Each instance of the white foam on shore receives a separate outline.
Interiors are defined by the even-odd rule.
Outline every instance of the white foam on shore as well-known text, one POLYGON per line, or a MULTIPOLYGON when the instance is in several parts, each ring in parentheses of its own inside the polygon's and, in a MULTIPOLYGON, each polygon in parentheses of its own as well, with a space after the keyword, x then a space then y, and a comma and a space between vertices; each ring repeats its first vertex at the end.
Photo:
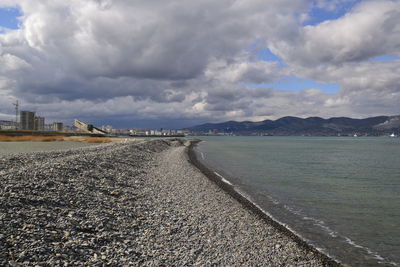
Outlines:
MULTIPOLYGON (((305 239, 299 234, 291 228, 286 224, 278 220, 268 212, 259 206, 250 196, 239 189, 235 187, 235 191, 252 203, 254 205, 261 211, 268 216, 273 220, 290 231, 295 234, 302 239, 309 243, 309 241, 305 239)), ((357 248, 362 249, 379 261, 379 263, 389 264, 393 266, 399 266, 397 263, 389 261, 381 256, 377 253, 372 251, 368 248, 357 244, 348 237, 344 237, 347 243, 357 248)), ((331 236, 334 237, 339 237, 338 233, 334 231, 327 226, 326 226, 324 221, 316 219, 311 217, 303 216, 302 219, 312 221, 315 226, 319 226, 321 228, 331 236)), ((300 211, 294 209, 284 204, 284 208, 293 213, 297 215, 303 215, 300 211)), ((326 253, 323 249, 316 247, 317 250, 326 254, 332 258, 332 256, 326 253)))
MULTIPOLYGON (((251 196, 250 196, 238 188, 234 186, 234 190, 243 197, 254 205, 258 209, 263 213, 269 217, 274 221, 280 225, 284 227, 297 236, 301 239, 305 241, 309 244, 311 244, 311 242, 303 237, 288 225, 280 221, 273 216, 254 201, 251 196)), ((284 208, 294 214, 301 216, 305 220, 311 221, 314 225, 319 227, 329 234, 331 236, 335 238, 340 237, 338 233, 327 226, 324 221, 303 215, 301 211, 288 206, 289 205, 283 205, 284 208)), ((368 248, 357 244, 353 241, 347 237, 344 237, 347 243, 357 248, 362 249, 379 261, 379 263, 389 264, 393 266, 399 266, 397 263, 388 261, 377 253, 372 251, 368 248)), ((223 182, 233 186, 233 184, 226 180, 223 176, 216 172, 213 172, 219 177, 220 177, 223 182)), ((332 256, 327 253, 324 249, 314 246, 317 250, 327 255, 328 257, 333 258, 332 256)), ((276 200, 270 198, 275 205, 280 203, 276 200)))
POLYGON ((347 243, 357 248, 362 249, 379 261, 379 263, 389 264, 393 266, 399 266, 396 262, 390 261, 389 261, 377 253, 372 251, 372 250, 367 247, 365 247, 361 245, 355 243, 354 241, 347 237, 344 237, 347 243))
POLYGON ((389 261, 367 247, 362 246, 357 244, 349 238, 345 236, 340 236, 338 233, 327 226, 324 221, 307 216, 303 215, 301 211, 300 210, 296 210, 284 204, 284 208, 289 211, 297 215, 301 216, 305 220, 311 221, 315 226, 319 227, 329 234, 330 236, 335 238, 340 237, 344 238, 346 242, 347 243, 354 247, 361 249, 365 251, 376 259, 381 263, 390 264, 394 266, 399 266, 397 263, 389 261))
MULTIPOLYGON (((243 197, 249 201, 258 209, 277 223, 284 227, 297 236, 309 244, 311 244, 311 242, 303 237, 289 226, 286 224, 278 220, 268 212, 256 203, 250 196, 239 189, 235 187, 234 190, 238 193, 243 197)), ((399 266, 397 263, 388 261, 384 258, 378 254, 372 251, 368 248, 357 244, 350 239, 345 237, 347 243, 355 247, 365 250, 369 254, 379 261, 379 263, 389 264, 393 266, 399 266)), ((314 225, 319 226, 327 232, 333 237, 337 237, 339 235, 334 231, 327 227, 323 221, 313 218, 304 216, 303 219, 308 220, 315 222, 314 225)), ((301 212, 295 210, 284 204, 284 208, 300 216, 301 212)), ((329 257, 335 259, 334 257, 321 248, 313 246, 314 248, 323 253, 329 257)))
POLYGON ((332 237, 338 237, 338 233, 327 226, 324 221, 310 217, 304 214, 303 213, 301 210, 297 210, 287 205, 283 205, 284 208, 290 212, 299 216, 303 218, 302 219, 307 221, 311 221, 313 225, 318 227, 322 229, 322 230, 326 232, 332 237))
MULTIPOLYGON (((275 218, 274 216, 257 204, 250 196, 239 189, 240 188, 235 187, 234 190, 243 197, 251 203, 259 210, 267 216, 276 223, 280 225, 288 230, 302 240, 308 244, 312 244, 312 242, 302 236, 288 225, 275 218)), ((337 259, 328 253, 325 249, 312 245, 313 248, 329 257, 330 258, 340 263, 337 259)))
POLYGON ((221 182, 222 180, 223 182, 232 186, 234 185, 231 183, 223 177, 223 176, 216 172, 214 172, 217 176, 221 178, 221 182))
MULTIPOLYGON (((282 222, 277 219, 271 214, 260 206, 248 195, 235 186, 230 182, 223 177, 222 175, 217 172, 213 171, 215 175, 217 175, 221 180, 223 182, 233 187, 233 188, 236 192, 247 200, 251 203, 259 210, 264 214, 270 218, 271 220, 285 228, 290 232, 308 244, 312 244, 312 242, 302 236, 288 225, 282 222)), ((325 249, 312 245, 315 249, 321 253, 326 255, 330 258, 335 260, 340 263, 336 258, 329 254, 325 249)), ((281 203, 277 200, 270 197, 270 200, 276 205, 280 204, 281 203)), ((199 151, 202 158, 203 159, 205 159, 204 153, 199 151)))
POLYGON ((314 223, 312 224, 321 228, 330 235, 330 236, 335 238, 339 236, 339 234, 338 233, 327 226, 324 221, 316 219, 311 217, 305 216, 301 217, 305 220, 311 221, 314 223))
MULTIPOLYGON (((282 222, 277 219, 271 214, 256 203, 252 198, 252 197, 247 194, 239 189, 240 188, 235 187, 234 190, 243 197, 255 206, 256 208, 269 217, 274 221, 280 225, 287 229, 294 234, 300 238, 308 243, 309 243, 307 239, 302 238, 300 234, 299 234, 289 226, 286 224, 282 222)), ((321 249, 316 248, 319 250, 321 249)))
POLYGON ((300 210, 296 210, 286 205, 284 205, 284 208, 293 213, 297 215, 302 217, 302 219, 307 221, 311 221, 313 225, 318 227, 320 228, 331 236, 335 238, 339 236, 339 234, 326 225, 324 221, 311 217, 308 216, 303 214, 300 210))
MULTIPOLYGON (((320 228, 334 238, 340 238, 345 239, 346 243, 354 247, 361 249, 365 251, 379 262, 379 263, 392 265, 393 266, 400 266, 398 263, 388 260, 381 256, 377 253, 366 247, 357 244, 349 238, 341 235, 327 226, 324 221, 305 215, 299 210, 297 210, 287 205, 283 205, 284 208, 290 212, 299 216, 304 220, 311 221, 313 225, 320 228)), ((313 244, 311 241, 305 238, 285 223, 282 222, 275 218, 274 216, 264 209, 253 200, 252 197, 233 185, 232 183, 227 180, 219 173, 214 171, 214 174, 218 176, 221 180, 223 182, 231 186, 233 186, 235 191, 255 206, 259 210, 270 218, 275 222, 283 227, 287 229, 294 234, 299 238, 309 244, 313 244)), ((333 259, 337 260, 337 259, 325 251, 325 249, 312 245, 315 249, 333 259)), ((279 201, 269 196, 268 197, 273 204, 277 205, 281 204, 279 201)), ((203 152, 200 152, 203 160, 205 160, 205 156, 203 152)))

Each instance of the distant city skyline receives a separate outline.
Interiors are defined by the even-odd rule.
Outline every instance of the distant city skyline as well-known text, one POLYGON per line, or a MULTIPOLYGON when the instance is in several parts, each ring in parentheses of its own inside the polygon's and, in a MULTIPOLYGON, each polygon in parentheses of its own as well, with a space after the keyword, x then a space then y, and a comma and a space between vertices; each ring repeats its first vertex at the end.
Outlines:
POLYGON ((276 119, 286 116, 308 117, 315 116, 326 118, 342 116, 356 118, 400 114, 400 0, 255 0, 185 1, 181 0, 161 1, 114 1, 110 0, 58 1, 0 0, 0 120, 15 120, 14 102, 18 99, 24 110, 38 111, 47 120, 72 125, 74 119, 78 118, 98 126, 109 125, 118 128, 180 129, 208 122, 213 122, 276 119))

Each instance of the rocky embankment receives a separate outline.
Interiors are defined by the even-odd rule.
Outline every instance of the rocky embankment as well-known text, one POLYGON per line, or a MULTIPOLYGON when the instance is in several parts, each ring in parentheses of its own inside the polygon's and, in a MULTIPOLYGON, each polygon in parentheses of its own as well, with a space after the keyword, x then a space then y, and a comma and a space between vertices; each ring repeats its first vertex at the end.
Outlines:
POLYGON ((55 266, 103 265, 122 266, 196 265, 203 266, 214 265, 291 266, 323 266, 323 262, 319 256, 298 246, 295 242, 245 208, 208 179, 188 162, 184 142, 179 140, 156 140, 137 143, 109 144, 67 151, 34 153, 0 158, 0 266, 24 265, 55 266))

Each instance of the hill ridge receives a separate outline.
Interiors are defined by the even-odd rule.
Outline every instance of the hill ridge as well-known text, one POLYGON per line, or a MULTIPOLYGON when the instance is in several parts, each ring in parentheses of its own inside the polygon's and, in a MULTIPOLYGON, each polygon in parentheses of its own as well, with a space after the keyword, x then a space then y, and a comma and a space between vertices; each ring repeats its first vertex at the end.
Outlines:
POLYGON ((274 120, 266 120, 257 122, 245 121, 240 122, 231 120, 219 123, 207 123, 187 128, 196 133, 217 133, 243 135, 309 135, 313 136, 318 135, 327 136, 340 135, 382 135, 389 134, 394 132, 400 134, 400 115, 396 116, 378 116, 361 119, 345 117, 334 117, 326 119, 314 116, 313 117, 303 118, 292 116, 287 116, 274 120))

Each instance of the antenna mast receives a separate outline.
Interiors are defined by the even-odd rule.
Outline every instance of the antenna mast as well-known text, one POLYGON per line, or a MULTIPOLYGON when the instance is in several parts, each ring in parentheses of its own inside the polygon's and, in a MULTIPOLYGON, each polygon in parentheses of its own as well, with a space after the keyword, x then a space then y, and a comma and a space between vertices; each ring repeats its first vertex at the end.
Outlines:
POLYGON ((15 105, 16 112, 15 129, 18 130, 18 118, 19 104, 17 99, 16 103, 13 103, 14 107, 15 105))

